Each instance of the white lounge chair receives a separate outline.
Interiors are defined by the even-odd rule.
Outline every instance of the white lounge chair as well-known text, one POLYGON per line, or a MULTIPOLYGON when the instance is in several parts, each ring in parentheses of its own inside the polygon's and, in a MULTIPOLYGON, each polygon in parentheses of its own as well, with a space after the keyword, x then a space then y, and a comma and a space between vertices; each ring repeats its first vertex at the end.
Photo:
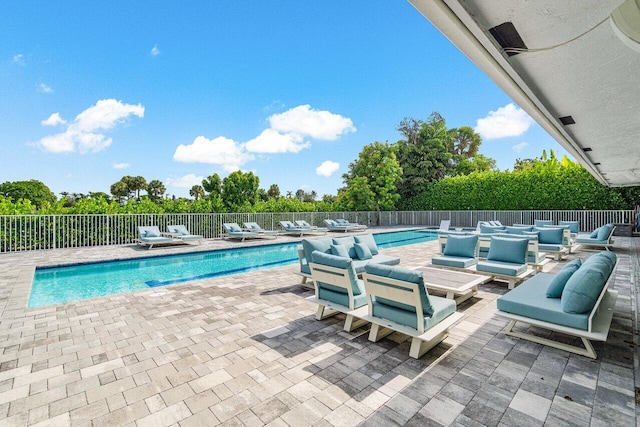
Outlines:
POLYGON ((273 230, 267 230, 262 228, 255 222, 247 222, 243 223, 243 231, 247 231, 254 232, 266 237, 272 237, 277 238, 278 232, 279 231, 273 230))
POLYGON ((138 229, 139 236, 137 241, 139 245, 144 246, 148 246, 148 249, 150 249, 155 245, 162 244, 173 243, 174 241, 172 237, 168 236, 164 233, 160 232, 158 226, 139 226, 138 229))
POLYGON ((338 225, 342 225, 349 226, 353 227, 358 230, 363 230, 368 228, 366 225, 357 223, 352 223, 348 221, 345 219, 337 219, 335 220, 338 225))
POLYGON ((187 228, 183 225, 168 225, 167 227, 168 233, 172 238, 180 240, 185 242, 194 241, 198 242, 200 245, 204 237, 200 235, 191 234, 187 228))
POLYGON ((440 223, 440 227, 439 225, 438 231, 449 231, 450 227, 451 220, 441 220, 440 223))
POLYGON ((325 232, 325 234, 328 230, 328 228, 315 226, 310 224, 304 220, 295 220, 294 222, 295 226, 302 228, 308 229, 319 232, 325 232))
POLYGON ((323 222, 327 227, 329 231, 346 232, 359 230, 358 228, 351 225, 339 224, 334 220, 329 219, 325 219, 323 222))
POLYGON ((286 234, 292 234, 301 237, 306 234, 312 235, 315 234, 326 234, 326 231, 320 230, 315 230, 308 228, 303 227, 299 227, 294 224, 290 221, 280 221, 279 224, 282 229, 282 232, 286 234))
POLYGON ((225 230, 227 238, 239 239, 243 241, 247 238, 255 238, 260 237, 260 233, 249 231, 243 231, 240 226, 236 223, 224 223, 223 226, 225 230))

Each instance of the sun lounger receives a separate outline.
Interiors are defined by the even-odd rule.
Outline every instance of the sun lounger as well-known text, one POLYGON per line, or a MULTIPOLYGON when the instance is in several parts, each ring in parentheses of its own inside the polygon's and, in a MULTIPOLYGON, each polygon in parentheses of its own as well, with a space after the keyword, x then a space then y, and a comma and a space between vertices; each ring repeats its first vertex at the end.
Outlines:
POLYGON ((589 235, 580 235, 575 239, 575 243, 583 246, 604 249, 608 251, 614 244, 613 234, 616 227, 612 224, 606 224, 596 229, 589 235))
POLYGON ((360 230, 359 228, 351 225, 339 224, 334 220, 329 219, 325 219, 323 222, 327 227, 329 231, 346 232, 344 233, 351 231, 356 231, 360 230))
POLYGON ((456 311, 456 304, 454 300, 430 295, 426 291, 422 272, 395 267, 372 264, 365 266, 365 273, 363 277, 366 292, 368 309, 367 314, 363 319, 372 323, 369 340, 375 342, 395 331, 412 337, 409 356, 418 359, 448 336, 449 329, 464 316, 456 311))
POLYGON ((316 251, 312 253, 313 262, 309 263, 311 273, 314 283, 315 295, 306 299, 319 305, 316 315, 316 320, 321 320, 339 313, 344 313, 346 316, 344 330, 349 332, 365 323, 361 318, 367 313, 367 303, 363 281, 358 278, 351 259, 316 251))
POLYGON ((196 241, 199 245, 202 241, 204 236, 200 235, 191 234, 188 230, 184 225, 167 225, 168 234, 175 239, 180 240, 185 242, 196 241))
POLYGON ((515 289, 497 299, 497 315, 510 320, 505 334, 596 359, 596 354, 591 341, 606 341, 612 318, 618 291, 607 289, 614 275, 618 259, 612 252, 602 252, 592 256, 580 265, 579 259, 569 262, 558 274, 541 273, 526 281, 515 289), (555 334, 548 337, 536 333, 537 327, 579 338, 584 347, 577 346, 551 339, 555 334), (534 326, 529 330, 514 330, 517 322, 534 326))
POLYGON ((227 238, 235 239, 239 239, 243 241, 248 238, 257 238, 261 237, 259 233, 251 231, 243 231, 240 226, 236 223, 223 223, 223 225, 225 232, 227 238))
POLYGON ((363 224, 353 223, 350 222, 345 219, 337 219, 335 220, 338 225, 342 225, 349 226, 353 227, 358 230, 364 230, 368 228, 367 226, 363 224))
POLYGON ((295 235, 301 237, 306 234, 308 235, 319 234, 326 234, 326 231, 320 230, 315 230, 308 228, 303 227, 299 227, 294 224, 290 221, 280 221, 279 224, 282 230, 282 233, 295 235))
POLYGON ((257 233, 261 236, 268 237, 272 237, 276 238, 279 233, 275 230, 267 230, 262 228, 255 222, 244 222, 243 225, 243 231, 248 231, 252 232, 257 233))
POLYGON ((297 220, 295 221, 294 222, 295 226, 302 228, 304 228, 319 232, 325 232, 325 234, 328 230, 328 228, 315 226, 310 224, 304 220, 297 220))
POLYGON ((439 231, 449 231, 450 227, 451 220, 441 220, 440 223, 438 230, 439 231))
POLYGON ((491 238, 489 251, 486 260, 478 261, 475 268, 477 273, 491 276, 494 280, 507 281, 509 289, 513 289, 516 285, 534 273, 533 269, 529 268, 526 262, 529 240, 525 239, 508 238, 493 236, 491 238))
POLYGON ((139 245, 144 246, 148 246, 148 249, 151 249, 154 245, 163 244, 173 243, 174 239, 170 236, 166 235, 166 233, 162 233, 157 226, 139 226, 138 229, 139 236, 137 241, 139 245))

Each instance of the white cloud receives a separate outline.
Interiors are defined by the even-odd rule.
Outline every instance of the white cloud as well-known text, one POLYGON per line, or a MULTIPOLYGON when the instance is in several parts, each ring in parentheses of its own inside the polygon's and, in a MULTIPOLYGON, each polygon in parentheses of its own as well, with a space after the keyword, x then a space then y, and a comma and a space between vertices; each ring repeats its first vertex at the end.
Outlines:
MULTIPOLYGON (((89 152, 98 152, 107 148, 112 144, 112 139, 96 131, 103 130, 108 130, 119 124, 124 123, 129 116, 134 115, 142 118, 144 114, 144 107, 140 104, 136 105, 124 104, 113 99, 99 100, 96 104, 77 115, 73 122, 69 123, 66 130, 61 133, 45 137, 35 143, 47 151, 56 153, 77 151, 83 154, 89 152)), ((41 123, 45 125, 60 124, 66 123, 61 118, 58 113, 54 113, 46 120, 41 123)))
POLYGON ((42 93, 47 93, 47 94, 51 93, 55 92, 54 91, 51 87, 44 83, 40 83, 38 86, 38 91, 42 93))
POLYGON ((220 165, 227 171, 231 172, 240 169, 240 166, 249 161, 253 160, 254 156, 246 152, 242 145, 230 139, 221 136, 211 140, 203 136, 199 136, 189 145, 180 144, 175 151, 173 158, 176 161, 186 163, 203 163, 220 165))
POLYGON ((117 169, 126 169, 130 167, 131 165, 128 163, 113 163, 112 166, 112 168, 117 169))
POLYGON ((509 137, 519 136, 525 133, 533 123, 533 119, 523 110, 519 108, 515 104, 511 103, 499 108, 495 111, 490 111, 487 117, 477 120, 477 124, 474 130, 487 140, 509 137))
POLYGON ((264 130, 260 135, 246 143, 245 147, 249 152, 262 153, 284 153, 289 152, 296 153, 311 146, 309 142, 304 142, 301 135, 294 133, 282 133, 270 128, 264 130))
POLYGON ((328 177, 332 175, 340 168, 340 164, 336 162, 327 160, 327 161, 323 162, 321 165, 316 168, 316 173, 321 176, 328 177))
POLYGON ((19 65, 25 65, 24 55, 22 54, 17 54, 13 56, 13 62, 19 65))
POLYGON ((150 54, 153 56, 157 56, 161 53, 157 46, 158 45, 153 45, 155 46, 151 49, 150 54))
POLYGON ((351 120, 340 115, 327 111, 313 110, 308 104, 298 106, 282 113, 272 115, 268 119, 271 128, 282 133, 295 133, 303 136, 307 135, 313 138, 323 140, 334 140, 345 133, 357 131, 351 120))
POLYGON ((517 153, 521 153, 523 149, 530 145, 526 142, 522 142, 513 146, 512 149, 517 153))
POLYGON ((59 113, 55 113, 51 114, 47 119, 42 121, 40 125, 47 126, 56 126, 66 124, 66 121, 61 117, 59 113))
POLYGON ((189 174, 182 177, 174 178, 167 178, 165 181, 168 186, 178 188, 189 188, 189 189, 195 185, 202 185, 202 180, 203 182, 204 177, 200 176, 196 176, 195 174, 189 174))

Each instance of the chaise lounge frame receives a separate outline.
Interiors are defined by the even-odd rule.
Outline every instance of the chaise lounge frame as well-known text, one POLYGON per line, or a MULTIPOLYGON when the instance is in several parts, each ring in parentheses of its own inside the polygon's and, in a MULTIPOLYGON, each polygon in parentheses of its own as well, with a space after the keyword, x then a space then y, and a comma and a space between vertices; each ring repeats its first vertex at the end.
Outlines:
POLYGON ((510 320, 504 333, 508 335, 573 353, 596 359, 597 356, 591 341, 606 341, 610 327, 617 297, 619 291, 607 289, 615 274, 617 264, 617 260, 589 316, 587 330, 565 326, 498 310, 496 311, 496 315, 510 320), (579 338, 584 347, 575 346, 528 333, 514 330, 517 321, 522 323, 579 338))

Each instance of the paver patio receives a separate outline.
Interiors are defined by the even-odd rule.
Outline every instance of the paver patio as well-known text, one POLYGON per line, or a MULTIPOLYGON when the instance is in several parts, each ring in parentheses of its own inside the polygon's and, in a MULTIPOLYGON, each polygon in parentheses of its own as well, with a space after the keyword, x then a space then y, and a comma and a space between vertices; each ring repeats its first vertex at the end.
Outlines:
MULTIPOLYGON (((636 239, 618 237, 615 250, 620 258, 613 286, 619 293, 608 343, 596 343, 597 361, 507 336, 502 331, 508 322, 495 316, 495 299, 508 289, 498 281, 479 286, 479 293, 457 307, 466 316, 451 332, 449 338, 418 360, 409 358, 409 340, 395 333, 377 343, 368 342, 366 326, 351 333, 342 332, 343 315, 316 322, 314 305, 303 299, 312 292, 301 286, 293 265, 33 309, 26 308, 34 266, 142 256, 269 243, 211 240, 196 248, 173 247, 148 250, 126 246, 0 254, 0 425, 94 426, 119 425, 142 426, 247 425, 298 426, 407 425, 524 426, 528 425, 623 426, 637 425, 637 325, 638 254, 636 239)), ((400 257, 405 268, 426 265, 437 249, 436 241, 383 250, 400 257)), ((564 261, 547 264, 545 271, 560 269, 564 261)), ((568 258, 588 256, 594 252, 579 251, 568 258)), ((276 242, 297 240, 281 236, 276 242)))

